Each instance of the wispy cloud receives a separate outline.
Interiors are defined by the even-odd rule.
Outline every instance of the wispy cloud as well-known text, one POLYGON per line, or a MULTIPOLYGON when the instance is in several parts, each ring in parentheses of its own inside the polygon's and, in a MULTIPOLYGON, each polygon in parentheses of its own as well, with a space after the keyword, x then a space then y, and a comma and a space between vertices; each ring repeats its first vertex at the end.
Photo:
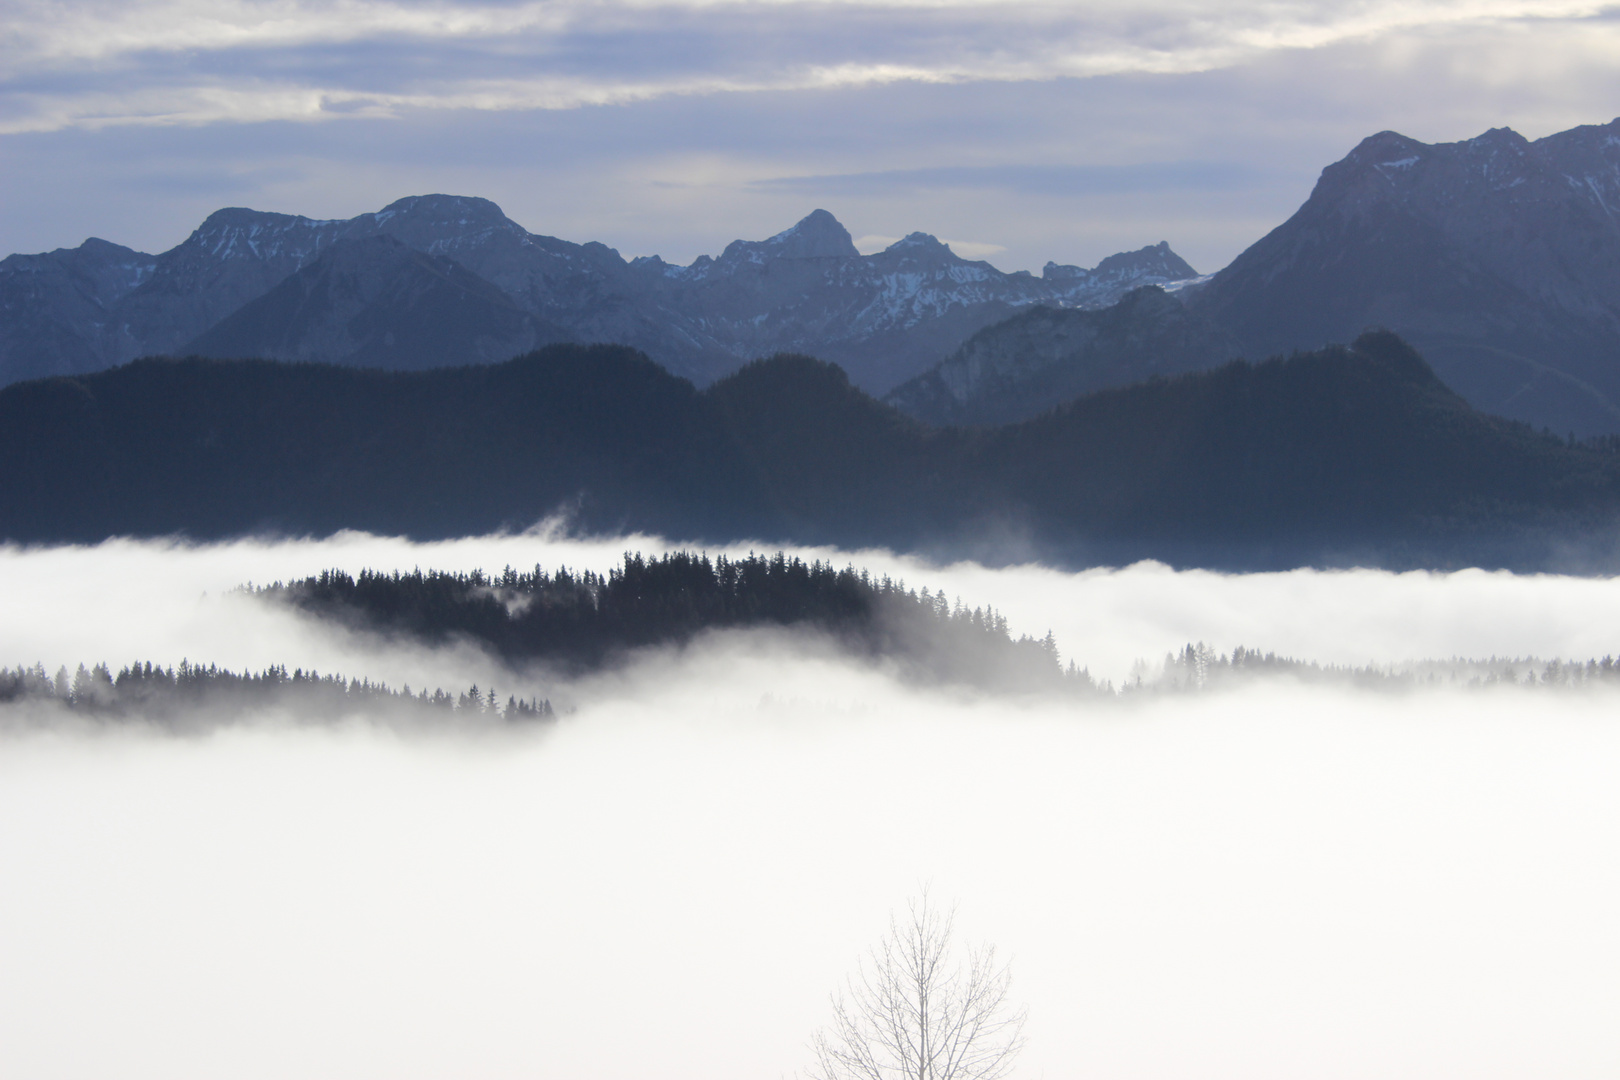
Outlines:
POLYGON ((1369 0, 1345 5, 1309 0, 1235 5, 1198 0, 1073 5, 1021 0, 800 0, 663 2, 562 0, 511 3, 384 0, 314 3, 303 0, 135 0, 127 3, 8 0, 0 5, 0 132, 57 130, 63 127, 396 115, 418 109, 526 110, 629 103, 668 95, 850 87, 896 82, 1018 81, 1131 73, 1186 73, 1230 66, 1274 51, 1312 48, 1404 30, 1527 20, 1580 20, 1600 16, 1606 5, 1588 0, 1369 0))

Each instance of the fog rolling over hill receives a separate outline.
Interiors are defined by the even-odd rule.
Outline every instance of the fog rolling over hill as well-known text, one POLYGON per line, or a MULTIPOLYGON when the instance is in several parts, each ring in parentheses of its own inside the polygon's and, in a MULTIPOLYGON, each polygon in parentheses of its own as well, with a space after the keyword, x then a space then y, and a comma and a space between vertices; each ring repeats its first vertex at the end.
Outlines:
POLYGON ((1504 127, 1458 143, 1426 144, 1389 131, 1372 136, 1323 173, 1309 199, 1293 217, 1256 243, 1193 295, 1191 305, 1227 331, 1253 357, 1347 340, 1370 324, 1393 328, 1419 347, 1443 379, 1478 408, 1567 433, 1620 432, 1620 219, 1620 119, 1606 125, 1579 127, 1531 142, 1504 127))
MULTIPOLYGON (((1613 1076, 1620 881, 1601 854, 1620 845, 1620 736, 1612 688, 1438 687, 1403 693, 1276 681, 1134 697, 1000 696, 918 685, 796 633, 717 634, 638 654, 610 674, 560 682, 456 638, 428 647, 414 637, 355 632, 234 590, 238 584, 376 567, 612 569, 629 549, 668 550, 657 538, 529 533, 423 545, 378 536, 186 546, 163 541, 0 549, 0 656, 51 670, 105 657, 116 670, 139 656, 259 671, 271 663, 414 687, 555 698, 555 721, 490 724, 444 709, 433 727, 393 724, 364 704, 331 723, 297 694, 236 712, 214 705, 178 737, 143 713, 75 714, 48 700, 0 704, 0 879, 14 885, 0 927, 0 1072, 7 1076, 127 1076, 133 1061, 174 1080, 324 1076, 589 1076, 609 1080, 737 1080, 802 1072, 833 992, 921 882, 959 905, 959 930, 1013 958, 1013 993, 1031 1010, 1018 1075, 1305 1077, 1318 1074, 1326 1045, 1344 1076, 1375 1076, 1398 1060, 1420 1075, 1613 1076)), ((1015 635, 1053 629, 1072 659, 1099 658, 1116 681, 1190 639, 1360 664, 1431 656, 1600 656, 1620 640, 1620 581, 1486 573, 1178 573, 1157 565, 1071 575, 1043 566, 934 565, 886 552, 821 551, 817 556, 1006 611, 1015 635)))
POLYGON ((1099 391, 1026 422, 984 429, 929 428, 865 394, 834 365, 792 354, 756 362, 702 391, 625 347, 557 345, 506 363, 411 373, 260 361, 148 360, 89 376, 17 384, 0 390, 0 536, 21 542, 91 541, 118 534, 223 537, 259 530, 323 535, 347 528, 439 538, 528 525, 562 510, 583 530, 643 529, 700 540, 884 546, 1002 562, 1035 557, 1078 566, 1156 558, 1176 564, 1243 568, 1344 564, 1598 568, 1610 565, 1620 492, 1620 459, 1607 443, 1578 447, 1470 409, 1395 335, 1380 333, 1315 353, 1099 391))
POLYGON ((1029 305, 1107 306, 1137 284, 1188 279, 1194 272, 1163 244, 1109 257, 1094 269, 1049 264, 1039 278, 960 258, 932 236, 916 232, 875 255, 861 256, 843 225, 822 209, 766 241, 737 241, 682 268, 650 256, 628 261, 601 243, 578 244, 525 231, 486 199, 433 195, 402 199, 375 213, 329 221, 236 208, 215 212, 179 246, 155 257, 93 239, 76 248, 0 260, 0 381, 95 371, 141 355, 182 353, 312 359, 407 368, 506 358, 533 345, 563 339, 624 344, 641 349, 670 370, 704 384, 757 357, 785 350, 811 352, 843 364, 859 386, 883 392, 928 368, 975 331, 1029 305), (411 263, 384 242, 385 238, 434 261, 411 263))

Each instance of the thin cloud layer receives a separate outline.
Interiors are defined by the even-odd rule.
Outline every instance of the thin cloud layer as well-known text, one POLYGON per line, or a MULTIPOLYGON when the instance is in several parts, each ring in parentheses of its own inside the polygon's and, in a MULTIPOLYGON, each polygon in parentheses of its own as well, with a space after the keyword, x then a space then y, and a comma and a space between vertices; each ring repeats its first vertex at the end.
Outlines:
POLYGON ((3 7, 7 30, 0 44, 0 133, 128 124, 182 124, 400 115, 414 109, 531 110, 628 103, 670 95, 839 88, 898 82, 1018 81, 1142 73, 1185 73, 1234 66, 1277 51, 1309 49, 1412 31, 1431 33, 1507 23, 1589 20, 1606 9, 1591 1, 1447 0, 1232 5, 1192 0, 1074 5, 1018 2, 840 2, 532 3, 356 2, 320 4, 289 0, 203 4, 182 0, 63 4, 10 0, 3 7))

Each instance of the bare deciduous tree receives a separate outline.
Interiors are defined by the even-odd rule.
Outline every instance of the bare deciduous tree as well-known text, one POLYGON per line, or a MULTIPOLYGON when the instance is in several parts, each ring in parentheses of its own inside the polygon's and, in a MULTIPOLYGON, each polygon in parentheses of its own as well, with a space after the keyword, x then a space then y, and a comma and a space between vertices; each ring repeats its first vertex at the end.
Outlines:
POLYGON ((1008 1073, 1021 1046, 1025 1011, 1008 1004, 1009 969, 996 965, 993 946, 972 949, 961 962, 951 953, 954 912, 939 913, 925 892, 910 905, 907 922, 891 917, 889 933, 849 982, 845 992, 833 995, 834 1022, 814 1036, 815 1080, 997 1080, 1008 1073))

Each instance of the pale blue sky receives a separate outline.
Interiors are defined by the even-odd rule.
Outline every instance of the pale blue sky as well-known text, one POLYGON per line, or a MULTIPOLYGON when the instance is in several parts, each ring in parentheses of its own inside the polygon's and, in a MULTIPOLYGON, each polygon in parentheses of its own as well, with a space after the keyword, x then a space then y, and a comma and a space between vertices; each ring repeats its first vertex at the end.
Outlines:
POLYGON ((175 244, 211 210, 230 204, 320 216, 351 216, 409 194, 439 191, 489 196, 529 229, 682 261, 782 229, 817 206, 833 211, 867 247, 920 228, 1007 269, 1038 269, 1048 259, 1089 264, 1112 252, 1167 240, 1202 272, 1216 269, 1295 209, 1321 169, 1367 135, 1387 127, 1430 142, 1463 139, 1504 124, 1533 137, 1620 114, 1620 8, 1559 0, 1480 0, 1028 3, 1021 0, 860 2, 564 0, 455 3, 444 0, 66 0, 0 0, 0 253, 75 245, 91 234, 154 252, 175 244))

